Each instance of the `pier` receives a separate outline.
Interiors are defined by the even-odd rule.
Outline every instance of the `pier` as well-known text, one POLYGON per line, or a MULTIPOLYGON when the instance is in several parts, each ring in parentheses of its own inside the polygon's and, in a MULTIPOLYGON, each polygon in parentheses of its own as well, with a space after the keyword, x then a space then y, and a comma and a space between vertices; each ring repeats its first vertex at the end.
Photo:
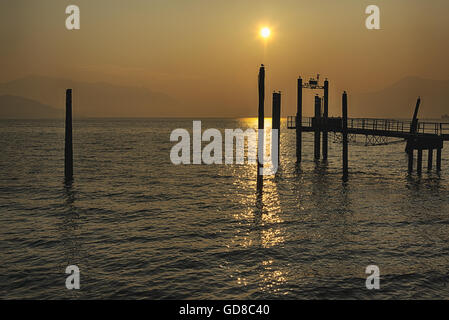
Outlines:
MULTIPOLYGON (((443 141, 449 141, 449 123, 427 122, 418 123, 417 133, 410 133, 411 121, 402 120, 367 118, 348 118, 348 133, 353 134, 392 137, 407 139, 415 137, 419 137, 436 138, 443 141)), ((318 124, 315 117, 304 117, 301 122, 301 132, 314 132, 319 125, 323 126, 327 122, 323 121, 318 124)), ((342 117, 329 117, 325 129, 329 132, 342 132, 342 117)), ((287 116, 287 129, 296 129, 296 116, 287 116)))
MULTIPOLYGON (((415 149, 418 153, 417 160, 417 172, 422 173, 422 154, 425 149, 428 154, 428 171, 432 170, 433 166, 433 154, 436 149, 436 167, 437 171, 441 171, 441 153, 444 145, 444 141, 449 141, 449 123, 425 122, 418 122, 417 132, 410 132, 412 125, 412 121, 385 119, 361 118, 348 118, 346 133, 353 135, 362 135, 366 137, 366 141, 375 142, 372 144, 387 144, 381 137, 389 137, 400 138, 406 140, 409 147, 407 152, 409 156, 409 162, 408 171, 413 172, 413 157, 415 149)), ((344 128, 343 123, 344 117, 329 117, 326 121, 318 115, 318 117, 307 117, 302 119, 300 128, 300 132, 315 132, 315 159, 319 159, 319 145, 320 133, 325 131, 343 134, 344 128)), ((289 116, 287 119, 287 129, 297 129, 297 121, 295 116, 289 116)), ((347 146, 348 142, 343 138, 343 146, 347 146)))
POLYGON ((302 132, 314 132, 314 159, 318 160, 322 157, 323 161, 327 159, 328 149, 328 132, 341 134, 343 146, 342 150, 343 168, 343 177, 345 181, 348 176, 348 135, 363 135, 366 139, 366 145, 386 144, 386 138, 398 138, 407 141, 406 151, 408 155, 408 172, 413 172, 414 151, 417 150, 417 161, 416 170, 419 175, 422 171, 423 151, 427 149, 428 157, 428 163, 427 167, 429 171, 433 169, 433 154, 436 149, 436 170, 441 171, 441 155, 444 141, 449 141, 449 123, 431 122, 420 122, 418 116, 421 99, 418 98, 411 121, 404 120, 363 118, 348 118, 347 92, 342 93, 342 117, 328 117, 329 81, 325 80, 323 85, 319 84, 319 74, 317 78, 311 78, 308 83, 303 83, 302 77, 298 77, 297 110, 296 116, 287 116, 287 128, 296 130, 297 162, 301 162, 302 154, 302 132), (321 98, 317 93, 315 97, 314 117, 303 117, 302 89, 324 90, 324 94, 321 98))
MULTIPOLYGON (((316 162, 322 159, 326 161, 328 157, 328 137, 329 133, 341 135, 342 149, 342 161, 343 181, 347 180, 349 176, 348 151, 349 137, 359 135, 364 136, 366 140, 365 145, 375 145, 388 144, 388 138, 396 138, 407 142, 405 151, 408 155, 408 172, 412 174, 414 167, 414 153, 417 152, 417 159, 416 170, 418 174, 422 173, 423 152, 427 151, 427 168, 430 172, 433 168, 434 154, 436 150, 436 172, 441 171, 442 155, 442 150, 444 146, 444 141, 449 141, 449 123, 437 122, 421 122, 418 117, 421 100, 419 96, 411 120, 378 119, 374 118, 348 118, 348 94, 344 92, 341 99, 342 117, 329 117, 328 113, 329 97, 329 80, 325 79, 324 84, 320 85, 320 74, 315 78, 310 78, 309 82, 304 82, 300 76, 297 80, 297 109, 296 116, 287 116, 287 129, 292 129, 296 131, 296 150, 297 164, 302 161, 302 132, 314 132, 314 145, 313 156, 316 162), (323 95, 316 94, 314 102, 314 117, 303 117, 303 89, 318 90, 323 90, 323 95)), ((259 74, 259 129, 261 128, 260 124, 263 118, 263 101, 264 87, 259 74)), ((277 112, 278 97, 273 96, 273 124, 279 116, 277 112)), ((259 72, 265 76, 265 69, 263 64, 259 72)))

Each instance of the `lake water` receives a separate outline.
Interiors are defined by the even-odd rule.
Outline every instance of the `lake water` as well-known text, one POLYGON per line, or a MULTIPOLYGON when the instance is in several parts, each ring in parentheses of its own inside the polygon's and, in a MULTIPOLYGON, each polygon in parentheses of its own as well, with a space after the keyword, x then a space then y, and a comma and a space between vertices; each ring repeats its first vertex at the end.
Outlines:
MULTIPOLYGON (((254 165, 172 165, 169 155, 173 143, 168 138, 174 128, 192 129, 192 120, 180 119, 162 120, 146 119, 100 120, 102 119, 74 121, 74 140, 75 180, 70 187, 63 182, 64 120, 0 121, 0 298, 75 299, 113 298, 154 299, 330 299, 449 298, 449 148, 443 149, 443 169, 441 174, 423 172, 422 177, 407 174, 407 160, 403 143, 366 147, 361 142, 349 146, 350 176, 346 184, 341 179, 341 144, 330 142, 328 163, 315 163, 312 158, 312 134, 304 134, 304 159, 299 169, 295 162, 295 132, 282 126, 281 143, 281 166, 278 175, 265 177, 263 197, 258 200, 255 192, 256 170, 254 165), (77 264, 81 273, 81 290, 65 289, 65 267, 77 264), (367 290, 365 268, 371 264, 378 265, 381 275, 380 290, 367 290)), ((256 119, 216 120, 203 120, 202 128, 255 128, 256 119)))

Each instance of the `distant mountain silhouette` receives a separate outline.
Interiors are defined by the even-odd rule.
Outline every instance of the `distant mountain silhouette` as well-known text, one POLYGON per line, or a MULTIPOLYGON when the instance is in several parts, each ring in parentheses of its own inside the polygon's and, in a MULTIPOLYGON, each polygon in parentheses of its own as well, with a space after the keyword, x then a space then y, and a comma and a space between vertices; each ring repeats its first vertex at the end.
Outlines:
POLYGON ((64 117, 64 111, 42 104, 37 101, 25 98, 9 95, 2 95, 0 98, 0 119, 33 119, 56 118, 60 118, 64 117))
POLYGON ((101 82, 92 83, 38 76, 30 76, 24 78, 0 84, 0 94, 6 94, 24 97, 38 101, 41 103, 52 106, 59 109, 65 109, 65 88, 73 88, 73 100, 74 105, 73 112, 74 116, 95 117, 142 117, 165 116, 173 116, 178 109, 178 102, 163 93, 152 92, 147 88, 119 86, 101 82))
MULTIPOLYGON (((31 76, 0 84, 0 94, 27 98, 40 103, 46 107, 52 107, 62 111, 65 105, 65 88, 73 88, 74 107, 73 111, 74 117, 166 117, 189 116, 192 109, 185 108, 177 101, 166 94, 155 92, 143 87, 118 86, 102 82, 83 82, 39 76, 31 76)), ((445 114, 449 114, 449 80, 432 80, 415 77, 406 77, 379 91, 359 94, 349 92, 349 116, 354 117, 407 118, 412 116, 417 97, 421 96, 422 100, 419 118, 439 118, 445 114)), ((340 109, 339 101, 331 101, 332 105, 340 109)), ((2 114, 6 114, 6 105, 2 103, 2 114)), ((29 110, 24 107, 23 110, 29 110)))
POLYGON ((382 90, 368 93, 350 95, 349 107, 351 116, 359 117, 408 118, 412 117, 417 97, 420 96, 422 100, 419 114, 419 118, 439 118, 444 114, 449 113, 449 80, 432 80, 415 77, 406 77, 382 90))

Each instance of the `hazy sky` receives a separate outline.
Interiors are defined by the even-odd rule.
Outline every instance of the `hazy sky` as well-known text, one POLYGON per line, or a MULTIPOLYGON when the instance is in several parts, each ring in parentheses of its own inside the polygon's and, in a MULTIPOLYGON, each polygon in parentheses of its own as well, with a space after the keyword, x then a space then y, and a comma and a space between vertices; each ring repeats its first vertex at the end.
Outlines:
POLYGON ((225 0, 70 0, 1 0, 0 5, 0 35, 2 42, 0 53, 0 81, 4 82, 31 74, 52 76, 87 81, 103 81, 118 84, 142 86, 166 93, 194 108, 203 110, 206 116, 229 114, 233 112, 255 114, 257 107, 257 73, 260 62, 267 65, 267 93, 275 89, 284 92, 283 114, 294 114, 296 94, 296 77, 301 74, 306 79, 318 73, 330 80, 332 93, 347 90, 351 93, 378 90, 406 76, 413 75, 434 79, 449 79, 449 0, 377 0, 263 1, 225 0), (65 7, 71 4, 79 5, 81 12, 81 30, 69 31, 65 29, 65 7), (365 8, 370 4, 377 4, 381 10, 381 30, 366 30, 365 25, 365 8), (273 34, 266 47, 258 36, 260 26, 271 26, 273 34))

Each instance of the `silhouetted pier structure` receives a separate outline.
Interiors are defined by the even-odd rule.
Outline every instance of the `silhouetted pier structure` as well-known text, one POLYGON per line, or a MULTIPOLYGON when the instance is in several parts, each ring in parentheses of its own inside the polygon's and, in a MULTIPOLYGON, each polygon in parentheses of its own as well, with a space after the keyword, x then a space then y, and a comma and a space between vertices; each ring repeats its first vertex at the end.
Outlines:
MULTIPOLYGON (((418 116, 421 99, 418 98, 411 121, 403 120, 367 118, 348 118, 348 99, 346 91, 342 95, 342 117, 329 117, 328 113, 329 95, 329 82, 326 78, 322 86, 319 82, 319 75, 305 83, 300 76, 297 81, 297 111, 296 116, 288 116, 287 121, 287 128, 296 130, 296 148, 297 164, 302 161, 302 132, 314 132, 314 158, 317 162, 319 159, 328 160, 328 133, 342 134, 342 162, 343 180, 347 180, 349 175, 348 152, 349 135, 364 135, 367 141, 376 144, 386 144, 386 138, 398 138, 407 141, 406 150, 408 157, 408 171, 412 173, 414 166, 414 152, 417 151, 417 162, 416 169, 418 174, 422 173, 423 150, 427 150, 428 160, 428 171, 432 170, 435 149, 436 151, 436 171, 441 171, 442 151, 445 141, 449 141, 449 123, 431 122, 420 122, 418 116), (314 103, 314 117, 303 117, 303 89, 323 90, 323 96, 316 95, 314 103)), ((263 129, 264 114, 265 68, 262 64, 259 73, 259 129, 263 129)), ((273 93, 272 129, 280 129, 280 93, 273 93)), ((263 180, 259 173, 262 165, 258 160, 258 175, 257 180, 258 190, 262 190, 263 180)), ((259 157, 263 155, 263 134, 259 133, 259 157)))
POLYGON ((444 142, 449 140, 449 123, 431 122, 421 122, 418 118, 418 113, 421 100, 418 98, 412 121, 387 119, 363 118, 348 118, 347 94, 343 92, 342 101, 342 117, 328 117, 328 95, 329 83, 327 78, 323 86, 319 85, 319 75, 317 79, 311 78, 309 83, 303 83, 302 78, 298 79, 297 115, 287 117, 287 128, 296 130, 297 161, 301 163, 302 153, 302 132, 314 132, 314 159, 318 161, 321 157, 320 146, 321 144, 323 161, 327 159, 328 141, 328 132, 341 133, 342 137, 343 178, 348 179, 348 135, 364 135, 368 141, 378 141, 386 137, 403 139, 407 141, 406 151, 409 159, 408 168, 409 172, 413 172, 414 151, 417 150, 417 171, 419 175, 422 171, 423 150, 428 150, 428 171, 433 169, 433 154, 436 149, 436 170, 441 171, 441 155, 444 142), (302 89, 324 89, 324 97, 316 95, 315 100, 314 117, 303 117, 302 89))
MULTIPOLYGON (((449 123, 429 122, 419 122, 417 132, 410 134, 411 121, 403 120, 368 118, 348 118, 348 133, 353 134, 378 136, 393 137, 407 139, 414 137, 419 137, 436 138, 442 141, 449 141, 449 123)), ((320 118, 320 124, 316 122, 315 117, 305 117, 302 119, 301 132, 315 132, 316 127, 320 125, 324 126, 324 121, 320 118)), ((329 117, 327 122, 326 129, 330 132, 342 132, 342 123, 343 117, 329 117)), ((287 116, 287 129, 296 129, 296 116, 287 116)))

